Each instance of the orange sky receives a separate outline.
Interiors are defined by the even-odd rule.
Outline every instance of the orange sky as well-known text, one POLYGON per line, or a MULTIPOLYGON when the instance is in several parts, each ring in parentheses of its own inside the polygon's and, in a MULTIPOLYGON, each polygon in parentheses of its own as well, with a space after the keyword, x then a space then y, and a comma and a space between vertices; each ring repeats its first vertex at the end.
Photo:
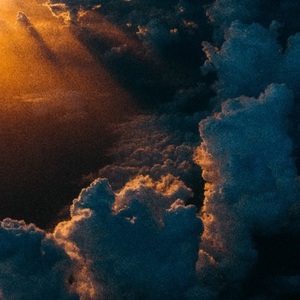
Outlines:
POLYGON ((0 188, 2 199, 0 203, 1 217, 11 216, 15 218, 24 218, 28 221, 36 221, 40 226, 44 226, 43 220, 47 217, 43 215, 45 205, 52 215, 66 203, 72 201, 67 197, 73 197, 70 191, 72 182, 81 178, 82 174, 88 173, 104 164, 103 158, 113 138, 107 134, 112 126, 130 115, 134 106, 131 95, 117 82, 101 64, 99 58, 94 57, 79 41, 73 31, 59 19, 53 16, 48 8, 34 0, 0 0, 0 166, 0 177, 2 181, 0 188), (28 17, 33 27, 26 27, 16 20, 20 10, 28 17), (27 204, 28 199, 33 202, 27 204))
POLYGON ((114 106, 113 102, 123 101, 129 103, 129 96, 112 78, 109 74, 89 53, 70 31, 69 27, 53 16, 48 8, 42 4, 38 4, 38 0, 2 0, 0 4, 0 20, 1 24, 0 31, 0 84, 1 88, 0 93, 2 104, 6 103, 10 106, 24 101, 33 103, 47 101, 53 90, 68 91, 75 91, 85 95, 86 100, 92 100, 101 101, 102 110, 106 108, 111 112, 111 107, 107 107, 108 102, 114 106), (33 27, 29 29, 17 22, 17 15, 19 11, 25 12, 33 27))

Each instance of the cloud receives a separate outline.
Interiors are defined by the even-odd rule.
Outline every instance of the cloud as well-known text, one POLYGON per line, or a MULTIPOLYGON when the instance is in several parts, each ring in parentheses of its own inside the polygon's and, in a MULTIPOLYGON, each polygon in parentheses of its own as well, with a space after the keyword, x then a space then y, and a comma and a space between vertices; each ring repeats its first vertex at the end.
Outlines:
POLYGON ((177 29, 169 30, 163 26, 163 24, 157 19, 153 19, 145 26, 138 26, 138 29, 137 34, 139 38, 147 44, 154 48, 156 50, 164 49, 167 45, 176 42, 176 39, 178 39, 178 31, 177 29))
POLYGON ((10 219, 5 219, 1 221, 0 234, 0 267, 1 271, 0 278, 0 291, 1 299, 78 299, 77 295, 71 292, 72 288, 69 279, 73 272, 72 262, 68 256, 50 235, 39 229, 32 224, 27 225, 22 221, 17 221, 10 219))
POLYGON ((239 21, 235 21, 226 29, 224 37, 226 39, 220 48, 216 48, 211 43, 203 42, 203 49, 206 54, 207 58, 202 70, 205 74, 214 71, 218 73, 218 80, 215 82, 214 87, 217 93, 217 98, 220 103, 229 98, 237 97, 241 95, 257 97, 270 83, 285 83, 293 92, 296 98, 300 98, 300 92, 298 84, 297 85, 300 68, 299 60, 300 56, 300 38, 299 34, 289 37, 287 47, 284 51, 277 39, 278 35, 275 21, 269 29, 267 29, 256 23, 247 26, 239 21))
POLYGON ((83 190, 78 198, 74 200, 71 210, 72 220, 58 224, 54 234, 57 240, 62 243, 65 241, 73 243, 79 250, 79 254, 84 260, 89 262, 88 266, 95 281, 96 298, 100 296, 104 299, 121 298, 129 298, 158 299, 162 297, 170 299, 181 299, 186 289, 195 282, 195 266, 198 256, 198 245, 202 227, 194 206, 185 206, 179 196, 177 182, 171 182, 167 189, 162 182, 152 182, 145 178, 136 182, 134 186, 127 186, 116 196, 105 179, 98 179, 88 188, 83 190), (176 199, 167 209, 163 209, 166 202, 171 202, 176 199), (159 214, 154 214, 154 206, 161 210, 159 214), (161 222, 157 219, 161 213, 161 222))
POLYGON ((174 59, 179 63, 183 58, 186 64, 189 61, 191 68, 196 63, 200 66, 199 59, 199 49, 201 41, 200 36, 205 34, 205 30, 199 30, 205 28, 206 24, 201 3, 185 1, 178 1, 178 4, 171 1, 121 1, 112 0, 103 2, 90 0, 90 1, 49 0, 48 6, 54 15, 61 18, 67 23, 75 24, 88 27, 91 19, 96 19, 100 16, 105 18, 109 22, 133 38, 139 37, 149 49, 148 51, 153 52, 157 55, 162 55, 165 59, 174 59), (89 16, 89 22, 85 21, 85 16, 89 16))
POLYGON ((214 26, 214 38, 217 43, 222 43, 223 39, 223 35, 225 31, 234 21, 238 20, 244 23, 251 23, 255 22, 256 13, 259 7, 259 0, 247 0, 242 3, 237 0, 228 0, 230 1, 223 0, 217 0, 212 2, 213 3, 207 7, 206 13, 207 17, 214 26))
POLYGON ((102 168, 90 178, 95 180, 98 176, 108 178, 115 190, 121 189, 128 182, 138 176, 149 176, 155 181, 159 181, 162 177, 166 178, 171 175, 175 178, 177 177, 192 189, 199 184, 200 170, 193 161, 193 152, 199 142, 199 136, 196 130, 199 118, 204 118, 205 113, 197 113, 190 115, 182 115, 176 113, 161 116, 145 115, 140 115, 118 127, 115 132, 121 137, 116 145, 112 149, 114 163, 102 168))
MULTIPOLYGON (((223 292, 231 297, 247 278, 250 272, 254 268, 257 254, 252 240, 253 236, 275 234, 283 230, 288 216, 289 209, 297 200, 299 196, 299 187, 297 181, 297 174, 294 161, 292 157, 292 143, 287 134, 287 116, 292 106, 293 98, 291 92, 283 85, 271 85, 257 98, 248 98, 243 96, 222 102, 222 111, 200 122, 200 133, 203 140, 196 153, 195 159, 202 168, 202 176, 206 182, 205 189, 205 198, 202 210, 202 219, 204 223, 204 233, 202 237, 201 251, 209 255, 208 265, 215 278, 223 278, 223 292)), ((206 270, 207 264, 201 262, 201 252, 200 254, 199 271, 206 270)))
POLYGON ((204 42, 203 46, 207 59, 202 69, 203 75, 214 71, 217 78, 213 86, 217 96, 210 102, 215 112, 213 116, 200 122, 200 133, 203 140, 196 153, 196 159, 202 168, 205 181, 205 197, 202 213, 204 229, 199 255, 198 267, 200 287, 197 291, 199 295, 208 293, 209 297, 236 297, 235 293, 241 297, 266 297, 271 299, 299 295, 297 279, 298 266, 292 267, 295 256, 287 249, 297 249, 298 245, 294 238, 299 235, 299 225, 297 220, 299 213, 299 186, 298 179, 299 167, 297 149, 299 145, 299 120, 297 116, 299 97, 299 88, 297 84, 299 71, 299 25, 293 12, 299 5, 292 1, 279 1, 278 5, 274 5, 267 1, 227 1, 217 0, 208 6, 207 13, 214 28, 214 35, 210 43, 204 42), (272 270, 262 262, 269 256, 276 257, 272 270), (265 244, 267 239, 273 239, 273 243, 265 244), (223 288, 219 289, 221 277, 223 288), (278 247, 285 241, 286 246, 278 247), (217 294, 210 292, 218 290, 217 294))
POLYGON ((80 15, 84 15, 84 11, 86 10, 95 9, 99 7, 100 5, 100 1, 98 0, 91 0, 87 1, 75 0, 76 1, 70 0, 61 1, 59 0, 50 0, 47 4, 51 10, 54 16, 61 18, 63 21, 67 23, 71 22, 77 22, 78 17, 80 17, 80 15))
POLYGON ((214 27, 214 42, 220 45, 224 41, 223 34, 232 23, 238 20, 243 23, 247 24, 258 23, 265 27, 269 26, 274 19, 281 24, 280 32, 281 36, 279 40, 284 43, 289 36, 294 34, 299 31, 299 19, 297 16, 297 11, 300 7, 299 3, 292 0, 277 1, 276 5, 268 0, 246 0, 242 2, 237 0, 215 0, 207 6, 206 14, 214 27))
POLYGON ((226 31, 225 36, 225 40, 220 49, 215 48, 209 43, 203 43, 204 50, 208 59, 205 63, 202 69, 204 72, 209 71, 213 67, 217 73, 219 79, 214 86, 221 101, 242 95, 249 96, 258 96, 260 92, 264 90, 266 86, 276 80, 277 68, 281 58, 280 51, 280 46, 276 40, 276 35, 271 31, 258 24, 245 25, 239 21, 235 21, 226 31))

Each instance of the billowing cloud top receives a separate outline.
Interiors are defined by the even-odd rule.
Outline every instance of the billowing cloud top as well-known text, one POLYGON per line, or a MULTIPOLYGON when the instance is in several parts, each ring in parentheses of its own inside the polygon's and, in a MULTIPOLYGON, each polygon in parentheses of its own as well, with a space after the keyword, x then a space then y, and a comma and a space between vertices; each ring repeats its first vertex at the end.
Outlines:
MULTIPOLYGON (((166 190, 163 183, 158 183, 153 187, 148 187, 146 179, 134 187, 127 187, 116 197, 107 181, 103 179, 98 179, 89 188, 82 191, 79 198, 75 200, 71 209, 72 219, 58 225, 55 231, 55 238, 64 245, 67 252, 72 242, 77 247, 82 260, 87 261, 91 278, 94 278, 93 286, 95 298, 112 299, 125 299, 129 298, 158 299, 162 297, 170 299, 182 299, 184 292, 195 282, 195 264, 198 258, 198 239, 202 230, 201 221, 196 215, 196 208, 192 206, 185 206, 179 198, 167 209, 163 210, 162 216, 158 220, 159 212, 153 212, 153 206, 159 206, 159 202, 165 203, 175 200, 178 187, 174 186, 174 191, 170 188, 166 190)), ((82 289, 78 291, 83 295, 90 295, 90 291, 82 289)))

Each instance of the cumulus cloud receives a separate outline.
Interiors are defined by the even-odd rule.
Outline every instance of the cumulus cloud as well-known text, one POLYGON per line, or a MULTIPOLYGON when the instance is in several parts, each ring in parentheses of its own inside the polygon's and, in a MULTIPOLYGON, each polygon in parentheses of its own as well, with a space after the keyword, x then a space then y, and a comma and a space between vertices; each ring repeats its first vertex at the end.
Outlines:
POLYGON ((229 98, 237 97, 241 95, 250 96, 258 96, 260 92, 264 90, 266 86, 272 83, 285 83, 293 92, 296 98, 299 99, 300 93, 298 83, 298 76, 300 69, 299 61, 300 55, 299 33, 290 37, 287 42, 287 48, 284 50, 277 40, 278 32, 277 34, 275 23, 268 29, 256 23, 249 25, 245 25, 239 21, 235 21, 226 29, 224 37, 226 39, 220 48, 216 48, 211 43, 203 42, 203 48, 208 58, 202 68, 204 75, 214 70, 218 75, 218 79, 214 85, 219 102, 223 101, 229 98))
POLYGON ((119 193, 114 193, 106 179, 98 179, 88 188, 83 190, 71 207, 71 219, 58 224, 53 235, 47 234, 32 224, 27 225, 22 221, 7 219, 1 222, 0 239, 1 243, 0 260, 1 271, 0 282, 1 296, 5 299, 105 299, 137 299, 141 297, 145 299, 183 299, 186 292, 196 284, 195 270, 201 233, 203 228, 195 206, 186 206, 183 201, 191 195, 191 190, 178 179, 169 177, 156 182, 149 177, 141 177, 129 182, 119 193))
POLYGON ((201 291, 209 297, 235 298, 235 293, 241 297, 265 297, 269 298, 284 297, 299 295, 297 288, 297 268, 290 267, 296 257, 286 249, 297 249, 295 238, 299 233, 297 217, 299 213, 299 186, 297 177, 298 155, 296 150, 299 144, 299 120, 297 116, 299 97, 299 88, 297 84, 299 71, 299 26, 293 12, 300 5, 290 1, 278 1, 278 5, 274 5, 267 1, 227 1, 217 0, 208 6, 207 14, 214 27, 214 35, 210 43, 204 41, 203 46, 207 59, 202 69, 203 75, 214 71, 218 77, 213 85, 216 95, 211 104, 216 112, 213 116, 200 122, 200 133, 203 140, 195 156, 203 171, 202 175, 206 182, 204 204, 202 210, 202 218, 204 225, 203 241, 200 248, 200 259, 198 265, 201 291), (262 262, 267 257, 272 255, 277 262, 272 270, 262 262), (281 242, 286 235, 286 246, 280 248, 276 244, 281 242), (220 284, 221 277, 223 285, 218 294, 212 294, 220 284), (271 245, 264 241, 270 238, 275 242, 271 245))
MULTIPOLYGON (((222 102, 222 111, 200 122, 200 133, 203 140, 198 150, 195 158, 202 168, 202 175, 206 182, 204 205, 202 209, 202 219, 204 223, 204 232, 202 239, 201 250, 210 256, 208 263, 214 270, 214 276, 223 278, 224 289, 222 292, 233 297, 232 293, 247 277, 254 266, 257 255, 252 242, 253 235, 264 235, 275 234, 283 230, 288 214, 289 209, 297 200, 299 196, 299 187, 297 181, 297 173, 292 155, 292 143, 287 134, 287 116, 292 105, 293 98, 290 91, 283 85, 271 85, 257 98, 240 97, 222 102)), ((200 262, 200 271, 208 266, 200 262)))
MULTIPOLYGON (((195 281, 195 266, 198 256, 198 245, 202 227, 194 206, 185 206, 179 196, 183 195, 178 190, 178 185, 175 181, 166 187, 164 182, 155 183, 145 178, 125 187, 118 195, 114 193, 106 180, 98 179, 88 188, 83 190, 71 207, 71 220, 59 224, 56 228, 54 233, 57 240, 62 243, 71 241, 78 248, 79 254, 84 260, 89 262, 89 270, 94 278, 95 298, 112 299, 120 298, 125 299, 159 299, 163 298, 174 299, 181 299, 184 293, 195 281), (158 208, 162 211, 157 214, 153 211, 153 206, 158 208), (167 209, 162 209, 166 204, 175 200, 167 209), (160 223, 156 218, 161 214, 160 223)), ((82 295, 87 291, 81 290, 82 295)))
POLYGON ((73 293, 71 293, 71 286, 69 279, 73 273, 73 269, 71 260, 61 247, 55 241, 50 235, 37 228, 33 224, 27 225, 22 221, 17 221, 10 219, 5 219, 1 221, 0 234, 0 267, 1 271, 0 278, 0 291, 1 299, 80 299, 73 293))
POLYGON ((219 79, 215 85, 218 97, 223 101, 228 98, 237 97, 241 95, 250 96, 258 96, 259 93, 264 90, 266 86, 274 81, 276 74, 278 63, 281 57, 279 52, 280 48, 276 40, 276 35, 258 24, 245 25, 236 20, 226 31, 225 36, 225 40, 220 49, 215 48, 209 43, 203 44, 208 59, 202 69, 204 72, 209 71, 212 66, 217 73, 219 79))
POLYGON ((255 14, 259 6, 259 0, 248 0, 241 2, 237 0, 228 0, 230 1, 222 0, 217 0, 207 7, 206 13, 207 17, 214 26, 215 35, 214 38, 217 43, 222 43, 224 31, 230 26, 232 22, 238 20, 245 23, 253 23, 255 20, 256 14, 255 14))

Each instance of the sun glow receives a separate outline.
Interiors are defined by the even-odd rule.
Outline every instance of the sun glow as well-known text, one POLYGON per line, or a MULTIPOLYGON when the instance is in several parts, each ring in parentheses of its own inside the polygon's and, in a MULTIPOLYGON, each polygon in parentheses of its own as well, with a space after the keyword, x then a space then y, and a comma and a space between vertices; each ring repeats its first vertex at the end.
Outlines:
MULTIPOLYGON (((46 195, 50 184, 65 182, 69 189, 75 177, 80 178, 83 173, 90 171, 92 159, 100 166, 102 162, 99 154, 104 145, 108 127, 123 119, 135 109, 133 104, 132 97, 111 74, 96 53, 91 52, 71 27, 52 15, 51 10, 40 1, 30 0, 7 0, 0 3, 0 155, 2 184, 0 188, 0 192, 3 196, 0 209, 2 217, 10 216, 27 220, 28 216, 32 216, 31 207, 34 201, 45 207, 56 201, 53 210, 62 209, 66 201, 71 201, 71 195, 58 197, 52 195, 41 200, 42 195, 46 195), (31 204, 21 199, 35 199, 31 204), (18 188, 14 187, 18 181, 18 188), (87 151, 88 155, 82 155, 87 151)), ((36 214, 36 222, 44 222, 45 218, 41 208, 36 214)), ((59 187, 65 191, 64 183, 59 187)))
POLYGON ((69 28, 58 19, 53 17, 48 7, 38 1, 29 0, 23 1, 9 0, 0 2, 0 39, 1 43, 0 50, 0 83, 1 87, 0 98, 10 106, 14 103, 19 103, 30 94, 34 94, 40 99, 45 98, 45 92, 56 90, 75 90, 85 95, 87 99, 103 98, 102 105, 109 102, 113 90, 115 98, 126 98, 125 91, 112 79, 108 73, 93 57, 81 43, 74 37, 69 28))

